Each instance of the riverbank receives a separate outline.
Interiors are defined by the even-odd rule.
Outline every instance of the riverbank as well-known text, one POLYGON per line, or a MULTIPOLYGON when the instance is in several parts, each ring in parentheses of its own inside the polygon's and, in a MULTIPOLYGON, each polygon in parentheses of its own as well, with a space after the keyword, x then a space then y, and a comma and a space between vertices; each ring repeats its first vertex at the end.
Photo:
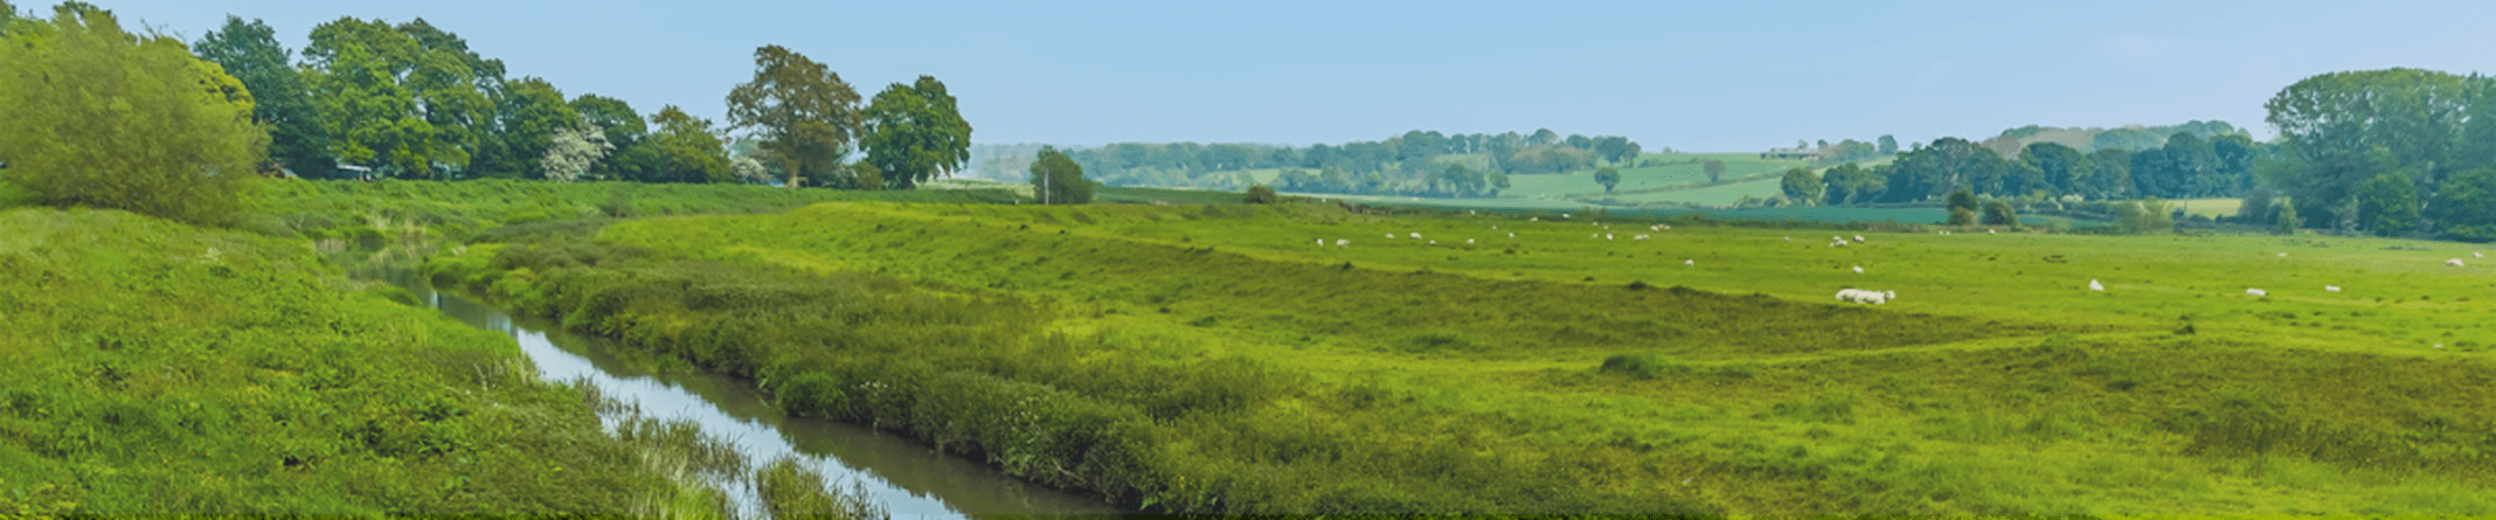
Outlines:
POLYGON ((198 228, 117 211, 14 209, 0 213, 0 350, 12 366, 0 375, 0 515, 263 514, 611 514, 721 516, 732 513, 718 482, 747 478, 746 461, 720 453, 718 440, 686 434, 679 424, 613 413, 618 404, 579 387, 542 381, 509 339, 449 321, 394 290, 357 290, 304 241, 198 228))

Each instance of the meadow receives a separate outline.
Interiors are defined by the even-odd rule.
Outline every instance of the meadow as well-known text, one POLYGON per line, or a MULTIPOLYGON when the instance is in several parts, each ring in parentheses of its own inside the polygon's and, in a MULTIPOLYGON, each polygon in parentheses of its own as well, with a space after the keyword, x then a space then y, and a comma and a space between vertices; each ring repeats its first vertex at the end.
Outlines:
POLYGON ((711 478, 737 478, 744 466, 718 442, 691 434, 688 425, 642 419, 579 387, 543 382, 510 338, 457 323, 413 302, 404 291, 349 282, 302 241, 198 228, 117 211, 16 209, 0 212, 0 320, 0 352, 10 364, 0 381, 0 516, 175 514, 723 514, 728 500, 711 478))
POLYGON ((679 217, 517 227, 427 266, 439 282, 472 286, 577 327, 754 380, 793 413, 841 418, 902 432, 1046 483, 1079 487, 1155 511, 1239 513, 2245 513, 2496 514, 2496 405, 2468 394, 2495 376, 2496 330, 2482 323, 2496 281, 2455 243, 2306 236, 2088 236, 1797 223, 1779 227, 1715 227, 1687 217, 1664 221, 1456 214, 1387 217, 1349 213, 1330 204, 1052 207, 862 202, 818 205, 779 215, 679 217), (1898 300, 1878 307, 1835 303, 1829 295, 1846 286, 1897 292, 1898 300), (1830 248, 1831 235, 1865 240, 1830 248))

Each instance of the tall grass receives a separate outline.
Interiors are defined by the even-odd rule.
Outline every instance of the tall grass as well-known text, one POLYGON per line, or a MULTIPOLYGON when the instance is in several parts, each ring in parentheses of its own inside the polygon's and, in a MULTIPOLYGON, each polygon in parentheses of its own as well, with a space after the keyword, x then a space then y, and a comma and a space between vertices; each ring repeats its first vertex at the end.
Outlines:
POLYGON ((653 503, 652 496, 718 497, 719 490, 703 482, 672 478, 643 459, 688 440, 611 437, 581 392, 538 380, 510 339, 369 293, 352 292, 301 242, 190 227, 116 211, 18 209, 0 212, 0 301, 0 355, 11 364, 0 380, 0 515, 251 514, 505 514, 714 513, 716 500, 653 503))

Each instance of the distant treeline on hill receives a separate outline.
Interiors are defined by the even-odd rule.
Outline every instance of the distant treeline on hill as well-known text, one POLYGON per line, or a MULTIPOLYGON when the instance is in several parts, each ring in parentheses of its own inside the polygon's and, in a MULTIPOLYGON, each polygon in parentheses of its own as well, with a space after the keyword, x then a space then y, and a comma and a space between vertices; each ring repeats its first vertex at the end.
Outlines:
MULTIPOLYGON (((1383 140, 1292 147, 1259 144, 1119 143, 1068 152, 1083 167, 1086 177, 1110 186, 1151 186, 1232 190, 1260 183, 1254 170, 1267 170, 1277 188, 1299 192, 1446 197, 1487 197, 1507 188, 1507 175, 1556 174, 1608 165, 1632 166, 1646 149, 1625 137, 1570 135, 1564 137, 1548 128, 1531 133, 1457 134, 1415 130, 1383 140)), ((981 175, 1000 180, 1020 180, 1037 145, 979 147, 971 155, 980 159, 981 175)))
MULTIPOLYGON (((2229 132, 2206 138, 2186 129, 2158 139, 2162 144, 2135 152, 2118 146, 2085 151, 2052 140, 2021 144, 2015 130, 1982 142, 1949 136, 1916 146, 1890 162, 1867 168, 1851 162, 1827 169, 1820 179, 1824 191, 1810 194, 1808 186, 1789 183, 1788 197, 1830 204, 1931 201, 1963 186, 1980 195, 2004 197, 2025 196, 2048 199, 2072 196, 2093 199, 2236 197, 2255 188, 2254 162, 2273 153, 2272 146, 2254 142, 2247 133, 2229 132)), ((2211 128, 2231 128, 2222 122, 2211 128)))

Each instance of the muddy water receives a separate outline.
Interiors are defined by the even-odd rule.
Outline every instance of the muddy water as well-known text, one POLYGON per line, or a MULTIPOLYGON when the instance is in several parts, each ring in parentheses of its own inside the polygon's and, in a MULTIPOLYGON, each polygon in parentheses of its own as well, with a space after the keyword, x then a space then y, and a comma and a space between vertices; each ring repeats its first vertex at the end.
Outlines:
MULTIPOLYGON (((1031 515, 1116 515, 1134 512, 1106 505, 1097 497, 1051 489, 1018 480, 971 460, 939 452, 915 441, 853 425, 786 416, 743 381, 681 369, 660 370, 671 363, 597 338, 574 335, 541 320, 515 317, 497 308, 455 295, 433 291, 411 271, 388 274, 388 281, 417 293, 419 300, 470 325, 511 335, 534 362, 544 379, 555 381, 585 379, 611 397, 638 404, 643 413, 655 418, 692 420, 709 434, 729 441, 756 465, 790 454, 811 464, 833 483, 859 483, 897 519, 943 519, 1031 515)), ((756 505, 752 489, 731 485, 752 518, 756 505)))

